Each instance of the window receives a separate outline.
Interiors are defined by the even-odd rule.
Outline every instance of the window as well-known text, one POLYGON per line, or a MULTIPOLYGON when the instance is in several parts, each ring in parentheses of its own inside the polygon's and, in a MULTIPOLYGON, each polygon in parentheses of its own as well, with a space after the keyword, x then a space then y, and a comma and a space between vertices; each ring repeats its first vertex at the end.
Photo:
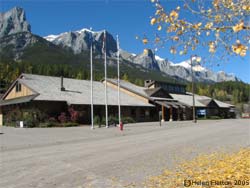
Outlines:
POLYGON ((22 89, 22 87, 20 83, 17 83, 16 86, 16 92, 20 92, 22 89))

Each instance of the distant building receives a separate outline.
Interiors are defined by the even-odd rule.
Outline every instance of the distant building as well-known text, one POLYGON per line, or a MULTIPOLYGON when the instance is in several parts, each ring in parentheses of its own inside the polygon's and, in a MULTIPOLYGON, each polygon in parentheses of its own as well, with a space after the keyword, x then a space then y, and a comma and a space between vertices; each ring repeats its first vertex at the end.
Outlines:
MULTIPOLYGON (((182 84, 176 84, 158 81, 146 80, 144 87, 140 87, 133 84, 125 81, 121 81, 120 85, 125 91, 129 91, 138 95, 148 97, 150 102, 150 103, 154 104, 157 110, 162 112, 162 121, 188 120, 192 120, 192 108, 193 104, 192 97, 192 93, 186 92, 186 85, 182 84)), ((234 105, 229 104, 210 98, 206 96, 195 95, 196 116, 201 117, 206 117, 217 116, 223 118, 229 118, 234 117, 234 105)), ((113 79, 106 80, 114 86, 117 87, 117 80, 113 79)))
POLYGON ((186 85, 182 84, 169 83, 160 81, 148 80, 146 80, 145 83, 145 87, 150 88, 162 88, 166 91, 170 93, 174 93, 185 94, 186 92, 186 85))
MULTIPOLYGON (((69 106, 79 110, 82 114, 81 124, 90 124, 90 81, 56 77, 27 74, 21 74, 13 83, 1 98, 0 103, 0 125, 4 123, 2 121, 7 113, 14 109, 19 109, 21 113, 25 113, 26 110, 36 108, 47 114, 50 117, 57 117, 62 112, 66 112, 69 106)), ((192 95, 185 90, 185 85, 177 84, 172 84, 154 81, 145 81, 145 87, 140 87, 128 82, 121 80, 120 83, 121 98, 120 96, 122 116, 132 117, 136 122, 149 121, 159 121, 159 111, 162 115, 162 121, 188 120, 192 119, 192 95)), ((93 94, 94 112, 95 116, 105 117, 105 109, 104 86, 105 81, 107 81, 108 89, 108 94, 109 116, 117 116, 117 106, 118 102, 117 87, 117 80, 113 79, 108 79, 101 82, 93 81, 93 94)), ((219 116, 229 118, 234 106, 205 96, 201 96, 195 95, 195 104, 197 111, 197 116, 219 116)))

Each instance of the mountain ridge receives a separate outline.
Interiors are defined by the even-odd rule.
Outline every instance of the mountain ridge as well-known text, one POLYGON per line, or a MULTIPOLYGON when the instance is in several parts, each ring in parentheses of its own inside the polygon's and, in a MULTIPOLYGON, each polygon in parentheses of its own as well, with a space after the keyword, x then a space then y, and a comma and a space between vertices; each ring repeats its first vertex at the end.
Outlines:
MULTIPOLYGON (((136 54, 130 53, 120 48, 120 53, 122 58, 132 63, 140 65, 147 69, 152 70, 160 71, 166 74, 190 81, 192 81, 190 60, 187 60, 180 63, 174 63, 155 55, 151 49, 145 49, 141 54, 136 54)), ((50 35, 43 37, 47 40, 55 44, 70 47, 76 54, 85 50, 89 50, 90 42, 86 36, 84 41, 81 40, 86 35, 92 34, 93 36, 100 35, 105 31, 91 31, 83 27, 81 30, 66 32, 56 35, 50 35), (71 43, 64 42, 70 40, 74 36, 69 36, 71 33, 79 35, 75 37, 75 41, 80 40, 76 43, 82 43, 82 42, 86 43, 88 47, 83 46, 85 45, 76 46, 71 43), (85 33, 85 35, 80 35, 83 33, 85 33), (77 37, 81 37, 78 40, 77 37)), ((218 71, 220 72, 214 72, 200 65, 193 66, 194 76, 195 81, 200 82, 214 82, 231 81, 235 81, 240 80, 236 76, 224 72, 218 71)), ((112 46, 111 50, 108 50, 108 55, 114 58, 116 55, 117 48, 115 48, 116 42, 112 35, 107 32, 109 35, 109 41, 111 41, 112 46)), ((98 47, 100 50, 102 44, 99 37, 98 39, 94 38, 94 51, 95 49, 95 43, 97 40, 99 45, 98 47)), ((97 50, 100 54, 103 52, 97 50)), ((109 44, 107 40, 107 47, 109 44)))
MULTIPOLYGON (((29 60, 30 61, 35 58, 39 57, 46 52, 46 53, 50 59, 43 56, 49 62, 56 62, 61 61, 71 63, 78 59, 78 54, 86 54, 90 50, 91 40, 92 37, 93 43, 94 58, 99 59, 103 58, 103 51, 102 53, 103 44, 104 30, 98 31, 92 31, 85 28, 75 31, 64 32, 56 35, 50 35, 43 37, 38 36, 31 33, 31 27, 26 18, 24 9, 16 7, 4 13, 1 13, 0 22, 1 27, 0 30, 1 35, 0 40, 1 44, 0 49, 1 58, 13 59, 15 61, 29 60), (68 56, 64 59, 63 59, 65 52, 68 56), (71 56, 74 59, 70 59, 71 56)), ((129 63, 125 66, 135 67, 138 71, 147 72, 153 71, 158 73, 164 77, 164 75, 169 75, 166 77, 171 77, 174 79, 191 81, 191 70, 187 62, 182 62, 177 64, 155 55, 155 53, 150 49, 145 49, 142 53, 138 54, 130 53, 120 48, 121 63, 129 63)), ((213 82, 234 80, 233 81, 239 80, 234 76, 223 72, 215 73, 201 66, 194 66, 194 77, 196 82, 213 82)), ((106 38, 107 42, 106 48, 109 66, 113 66, 116 65, 117 47, 116 41, 112 35, 106 30, 106 38)), ((38 62, 41 62, 42 58, 40 58, 38 62)))

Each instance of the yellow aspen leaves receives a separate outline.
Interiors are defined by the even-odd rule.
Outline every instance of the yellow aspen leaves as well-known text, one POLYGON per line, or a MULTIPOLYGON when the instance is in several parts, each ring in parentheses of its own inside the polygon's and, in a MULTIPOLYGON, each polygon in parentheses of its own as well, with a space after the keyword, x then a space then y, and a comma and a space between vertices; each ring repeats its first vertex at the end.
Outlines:
POLYGON ((157 9, 155 15, 159 15, 161 12, 161 10, 157 9))
POLYGON ((213 2, 213 6, 216 8, 220 7, 219 6, 219 0, 214 0, 213 2))
POLYGON ((199 29, 202 24, 201 22, 197 24, 194 24, 192 27, 197 30, 198 29, 199 29))
POLYGON ((243 5, 242 8, 243 10, 250 11, 250 5, 243 5))
POLYGON ((179 34, 179 36, 183 34, 183 30, 179 30, 177 33, 178 36, 179 34))
POLYGON ((215 37, 218 38, 219 38, 220 34, 218 30, 215 34, 215 37))
POLYGON ((211 29, 213 25, 213 22, 209 22, 205 25, 205 29, 211 29))
POLYGON ((175 54, 177 53, 175 52, 177 52, 175 47, 171 47, 170 52, 170 53, 175 54))
POLYGON ((182 55, 187 54, 187 49, 183 49, 185 50, 179 52, 179 55, 182 55))
POLYGON ((201 57, 196 57, 196 62, 201 62, 201 57))
POLYGON ((245 56, 247 51, 248 47, 243 45, 243 44, 240 43, 240 41, 236 41, 238 42, 234 45, 232 45, 232 51, 238 55, 243 56, 245 56))
POLYGON ((222 21, 221 14, 220 16, 219 14, 215 16, 214 20, 217 24, 218 23, 222 21))
POLYGON ((240 23, 234 26, 233 25, 233 30, 234 32, 238 32, 242 30, 244 27, 244 23, 242 20, 240 23))
POLYGON ((158 37, 155 38, 155 43, 156 43, 160 42, 160 38, 158 37))
POLYGON ((179 41, 179 37, 177 36, 175 36, 171 38, 175 41, 179 41))
MULTIPOLYGON (((250 26, 246 17, 250 12, 250 7, 249 0, 216 0, 206 1, 210 5, 201 4, 194 0, 195 4, 191 4, 192 0, 186 1, 182 4, 177 5, 172 9, 169 10, 170 6, 165 9, 159 0, 150 0, 155 6, 155 10, 150 20, 150 24, 153 25, 156 32, 161 32, 166 36, 159 39, 153 39, 152 42, 160 44, 161 47, 166 44, 167 46, 169 41, 174 42, 173 47, 174 45, 180 55, 184 54, 183 49, 181 53, 178 49, 188 45, 187 50, 192 50, 200 48, 198 47, 204 45, 209 46, 208 51, 211 53, 221 52, 223 49, 229 56, 233 53, 238 55, 245 56, 249 51, 249 36, 250 26), (185 14, 181 15, 183 9, 193 15, 191 19, 185 14), (234 44, 234 39, 237 38, 241 39, 241 44, 234 44), (189 41, 193 39, 197 37, 197 40, 189 41), (211 40, 214 42, 209 42, 211 40), (191 42, 191 44, 187 43, 191 42)), ((170 53, 176 53, 173 48, 170 53)), ((143 43, 147 44, 148 40, 144 40, 143 43)), ((225 55, 221 58, 227 57, 225 55)))
POLYGON ((168 32, 173 32, 177 31, 177 29, 176 25, 173 25, 172 23, 172 25, 168 27, 167 32, 170 33, 168 32))
MULTIPOLYGON (((215 152, 211 154, 202 154, 192 160, 188 160, 179 165, 175 168, 171 170, 164 170, 163 173, 157 176, 153 176, 146 180, 143 187, 148 188, 169 188, 184 187, 185 180, 204 181, 213 181, 213 180, 230 182, 231 186, 220 185, 216 185, 200 186, 201 187, 221 188, 230 187, 234 187, 235 180, 240 180, 242 182, 249 179, 250 169, 249 157, 250 155, 250 148, 244 148, 239 151, 232 153, 228 154, 228 153, 215 152)), ((245 184, 241 184, 236 187, 242 188, 249 187, 245 184)), ((192 185, 189 187, 197 187, 197 185, 192 185)), ((185 183, 188 185, 189 181, 185 183)))
POLYGON ((147 44, 148 43, 148 39, 147 38, 143 38, 142 40, 143 44, 147 44))
POLYGON ((196 38, 193 39, 196 44, 200 43, 198 42, 200 41, 196 38))
POLYGON ((152 18, 150 23, 152 24, 150 25, 153 25, 157 22, 156 18, 152 18))
POLYGON ((174 20, 176 20, 177 19, 179 15, 177 11, 173 10, 170 14, 170 17, 174 20))
POLYGON ((148 55, 148 49, 144 49, 143 53, 144 55, 148 55))
POLYGON ((216 49, 215 42, 211 41, 210 43, 209 41, 209 52, 211 53, 215 53, 216 51, 216 49))

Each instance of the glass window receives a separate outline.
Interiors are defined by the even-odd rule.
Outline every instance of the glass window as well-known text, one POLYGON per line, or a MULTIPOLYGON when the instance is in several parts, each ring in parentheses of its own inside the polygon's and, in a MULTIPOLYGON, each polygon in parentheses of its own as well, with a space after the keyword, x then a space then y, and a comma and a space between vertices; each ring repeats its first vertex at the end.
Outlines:
POLYGON ((20 92, 22 89, 22 87, 20 83, 17 83, 16 86, 16 92, 20 92))

